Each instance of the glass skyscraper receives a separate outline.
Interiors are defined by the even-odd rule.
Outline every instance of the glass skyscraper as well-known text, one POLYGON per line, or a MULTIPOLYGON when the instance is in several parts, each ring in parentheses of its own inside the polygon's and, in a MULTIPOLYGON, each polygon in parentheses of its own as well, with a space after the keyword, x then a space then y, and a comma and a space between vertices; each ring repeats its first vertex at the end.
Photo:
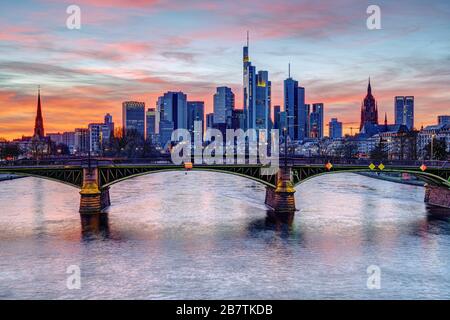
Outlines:
POLYGON ((290 77, 284 81, 284 106, 286 114, 287 125, 287 129, 289 137, 293 140, 298 141, 302 141, 308 137, 308 118, 309 112, 305 103, 305 89, 298 86, 298 82, 290 77))
POLYGON ((323 138, 324 116, 324 107, 323 103, 316 103, 312 105, 312 111, 310 114, 310 137, 312 138, 316 138, 320 139, 323 138))
POLYGON ((342 127, 342 122, 339 122, 337 118, 332 118, 330 122, 329 123, 329 137, 332 139, 338 139, 342 138, 342 132, 343 125, 342 127))
POLYGON ((145 102, 127 101, 128 102, 123 102, 122 107, 122 122, 124 133, 130 130, 134 130, 145 139, 145 102))
POLYGON ((190 132, 194 132, 194 127, 195 121, 201 121, 202 123, 202 129, 204 126, 204 102, 202 101, 188 101, 187 104, 188 114, 187 125, 188 129, 190 132))
POLYGON ((214 96, 214 124, 223 125, 227 128, 232 128, 232 123, 233 111, 235 107, 235 96, 231 89, 231 88, 223 86, 224 87, 217 87, 216 92, 214 96))
POLYGON ((405 125, 411 131, 414 127, 414 96, 395 96, 395 124, 401 125, 405 125))

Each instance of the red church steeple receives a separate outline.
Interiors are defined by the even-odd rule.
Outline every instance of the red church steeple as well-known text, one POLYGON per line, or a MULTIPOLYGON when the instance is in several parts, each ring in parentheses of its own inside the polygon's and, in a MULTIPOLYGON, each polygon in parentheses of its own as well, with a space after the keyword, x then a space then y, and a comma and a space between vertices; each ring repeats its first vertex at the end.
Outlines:
POLYGON ((40 94, 40 88, 39 86, 38 93, 37 112, 35 120, 34 134, 34 138, 41 139, 43 139, 45 137, 43 120, 42 113, 41 101, 40 94))
POLYGON ((368 86, 367 90, 367 94, 365 98, 361 107, 361 117, 360 129, 361 131, 365 124, 378 124, 378 110, 376 101, 372 94, 372 90, 371 86, 370 77, 369 78, 368 86))

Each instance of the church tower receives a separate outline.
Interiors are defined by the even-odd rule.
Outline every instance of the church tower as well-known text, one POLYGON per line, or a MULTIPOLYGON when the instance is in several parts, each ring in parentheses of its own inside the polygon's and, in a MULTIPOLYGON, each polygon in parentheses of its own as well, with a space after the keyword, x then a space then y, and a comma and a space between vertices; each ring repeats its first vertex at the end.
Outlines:
POLYGON ((372 94, 372 91, 370 79, 369 77, 368 89, 367 90, 367 94, 362 104, 361 109, 361 117, 360 130, 362 130, 365 124, 374 124, 378 125, 378 110, 376 101, 372 94))
POLYGON ((45 136, 44 130, 44 126, 43 121, 41 103, 40 93, 40 89, 39 87, 38 94, 37 111, 35 121, 34 133, 33 137, 38 140, 43 140, 45 136))

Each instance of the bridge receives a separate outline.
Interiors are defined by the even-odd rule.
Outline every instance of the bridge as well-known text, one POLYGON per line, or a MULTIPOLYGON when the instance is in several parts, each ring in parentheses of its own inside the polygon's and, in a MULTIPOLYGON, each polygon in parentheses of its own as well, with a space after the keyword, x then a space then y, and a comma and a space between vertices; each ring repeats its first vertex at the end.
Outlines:
POLYGON ((265 202, 268 207, 277 212, 292 212, 296 210, 294 194, 296 186, 308 180, 321 175, 348 172, 352 173, 367 172, 388 172, 407 173, 418 178, 426 183, 425 202, 434 205, 450 208, 450 164, 446 162, 387 161, 383 163, 369 160, 340 160, 332 161, 321 159, 290 159, 280 166, 277 172, 262 172, 263 166, 251 164, 217 165, 175 165, 166 159, 150 161, 149 160, 137 161, 127 160, 89 159, 89 161, 83 160, 71 160, 25 161, 0 165, 0 173, 5 173, 42 178, 66 184, 79 189, 81 198, 79 211, 83 215, 98 213, 110 206, 109 187, 116 183, 139 176, 155 173, 184 170, 216 172, 235 175, 250 179, 266 186, 266 195, 265 202))

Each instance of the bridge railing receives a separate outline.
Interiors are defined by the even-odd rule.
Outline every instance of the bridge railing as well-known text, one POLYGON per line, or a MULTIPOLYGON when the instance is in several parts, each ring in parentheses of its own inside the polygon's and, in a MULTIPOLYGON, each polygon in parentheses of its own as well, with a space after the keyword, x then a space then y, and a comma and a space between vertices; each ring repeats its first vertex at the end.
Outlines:
MULTIPOLYGON (((34 167, 57 166, 77 166, 88 167, 89 163, 93 167, 105 165, 153 165, 165 165, 173 164, 169 157, 147 158, 108 158, 94 157, 90 159, 85 158, 62 158, 34 159, 24 159, 12 161, 0 161, 0 168, 5 167, 34 167)), ((450 161, 432 161, 428 160, 424 161, 414 160, 385 160, 381 161, 377 160, 365 159, 324 158, 290 157, 285 160, 287 160, 288 165, 324 165, 330 161, 333 165, 364 166, 369 166, 371 163, 378 164, 382 162, 385 166, 419 167, 423 164, 431 168, 450 169, 450 161)), ((284 164, 285 158, 281 157, 278 159, 280 167, 284 164)), ((245 158, 244 163, 249 164, 248 158, 245 158)))

